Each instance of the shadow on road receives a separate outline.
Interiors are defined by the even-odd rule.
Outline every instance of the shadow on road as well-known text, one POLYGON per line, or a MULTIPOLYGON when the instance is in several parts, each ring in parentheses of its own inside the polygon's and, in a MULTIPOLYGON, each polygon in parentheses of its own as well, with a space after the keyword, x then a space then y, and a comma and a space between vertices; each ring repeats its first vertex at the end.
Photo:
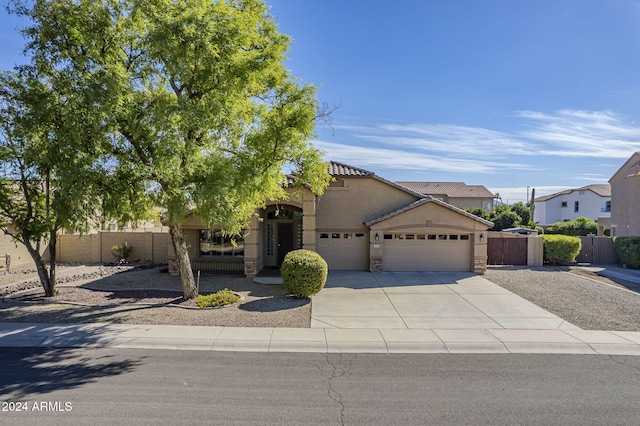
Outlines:
POLYGON ((58 390, 73 388, 95 381, 102 377, 118 375, 133 371, 142 363, 142 359, 136 360, 110 361, 111 355, 95 358, 88 357, 85 349, 55 348, 0 348, 0 394, 7 400, 18 400, 27 396, 42 395, 58 390))

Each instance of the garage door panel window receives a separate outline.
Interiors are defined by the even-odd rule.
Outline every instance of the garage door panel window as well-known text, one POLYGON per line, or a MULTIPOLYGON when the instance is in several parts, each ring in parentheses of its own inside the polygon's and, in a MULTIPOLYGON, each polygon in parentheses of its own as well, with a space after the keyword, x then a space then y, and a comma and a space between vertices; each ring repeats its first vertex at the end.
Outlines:
POLYGON ((468 234, 417 234, 393 233, 383 234, 383 240, 400 240, 404 241, 417 240, 422 241, 426 240, 437 241, 469 241, 470 237, 468 234))

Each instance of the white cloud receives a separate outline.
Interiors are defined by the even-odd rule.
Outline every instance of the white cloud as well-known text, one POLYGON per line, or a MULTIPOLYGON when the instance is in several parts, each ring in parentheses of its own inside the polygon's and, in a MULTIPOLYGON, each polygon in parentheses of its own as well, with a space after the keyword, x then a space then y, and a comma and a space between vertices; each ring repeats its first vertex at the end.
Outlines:
POLYGON ((314 141, 314 146, 326 153, 326 159, 339 161, 362 167, 379 167, 403 170, 433 171, 466 173, 470 172, 483 173, 499 173, 506 169, 517 170, 533 170, 532 166, 525 164, 507 163, 488 161, 471 158, 451 158, 439 155, 433 155, 403 150, 347 145, 321 141, 314 141))
POLYGON ((382 124, 368 127, 364 126, 336 126, 336 127, 350 132, 357 138, 381 144, 386 144, 403 148, 431 152, 443 153, 448 156, 463 157, 473 156, 487 158, 499 158, 508 155, 528 155, 540 148, 533 143, 521 140, 516 136, 490 129, 451 125, 438 125, 419 123, 410 123, 408 124, 382 124))
POLYGON ((610 111, 589 111, 564 109, 551 114, 533 111, 521 111, 514 114, 516 118, 523 119, 525 130, 511 133, 479 127, 440 124, 418 123, 386 123, 380 120, 375 124, 337 124, 334 128, 348 132, 350 136, 379 145, 387 145, 392 148, 429 152, 448 157, 505 158, 512 155, 529 156, 538 155, 569 157, 627 158, 634 152, 640 150, 640 127, 626 121, 625 118, 610 111))
POLYGON ((624 118, 610 111, 596 111, 562 110, 554 114, 546 114, 538 112, 527 111, 519 112, 517 116, 529 120, 529 129, 520 133, 522 137, 544 143, 546 147, 537 152, 541 155, 572 157, 628 158, 632 153, 640 149, 640 127, 625 123, 624 118))

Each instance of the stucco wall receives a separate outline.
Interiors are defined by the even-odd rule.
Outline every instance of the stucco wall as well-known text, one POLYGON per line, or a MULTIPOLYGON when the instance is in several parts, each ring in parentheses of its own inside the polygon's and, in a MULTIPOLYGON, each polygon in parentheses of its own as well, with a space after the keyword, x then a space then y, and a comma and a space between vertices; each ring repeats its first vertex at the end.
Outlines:
POLYGON ((381 234, 402 231, 408 233, 454 233, 469 234, 471 238, 471 257, 469 261, 469 270, 482 274, 486 270, 487 251, 486 234, 488 226, 469 217, 433 202, 429 202, 408 211, 375 224, 371 226, 370 237, 371 242, 370 249, 370 255, 371 269, 374 270, 377 264, 383 257, 382 235, 377 236, 380 239, 376 241, 376 233, 381 234), (480 234, 484 235, 480 239, 480 234))
POLYGON ((622 173, 611 179, 612 195, 611 225, 613 230, 612 236, 640 236, 640 175, 627 175, 623 169, 622 173))
POLYGON ((460 197, 458 198, 452 198, 447 202, 450 204, 463 209, 482 208, 488 211, 493 211, 493 199, 473 198, 464 198, 460 197))
POLYGON ((120 245, 125 242, 133 248, 129 261, 136 261, 162 263, 166 263, 168 256, 169 234, 165 232, 101 232, 90 235, 59 235, 58 240, 58 262, 63 263, 77 262, 82 263, 103 263, 112 262, 116 260, 111 251, 113 245, 120 245))
MULTIPOLYGON (((7 253, 10 257, 10 270, 31 269, 36 267, 30 255, 23 244, 13 241, 12 237, 1 232, 0 233, 0 257, 0 271, 6 271, 6 265, 4 257, 7 253)), ((45 257, 49 256, 47 250, 48 246, 47 244, 41 244, 41 252, 45 257)))
POLYGON ((428 232, 432 233, 454 231, 463 231, 471 233, 477 230, 486 230, 487 226, 480 223, 475 220, 444 207, 433 202, 430 202, 423 205, 393 217, 371 226, 372 231, 383 229, 389 231, 394 231, 400 229, 410 232, 428 232))
POLYGON ((394 210, 403 207, 418 199, 415 196, 387 184, 371 178, 344 178, 345 187, 333 188, 327 188, 324 195, 318 199, 316 207, 316 230, 365 230, 364 222, 377 218, 394 210))

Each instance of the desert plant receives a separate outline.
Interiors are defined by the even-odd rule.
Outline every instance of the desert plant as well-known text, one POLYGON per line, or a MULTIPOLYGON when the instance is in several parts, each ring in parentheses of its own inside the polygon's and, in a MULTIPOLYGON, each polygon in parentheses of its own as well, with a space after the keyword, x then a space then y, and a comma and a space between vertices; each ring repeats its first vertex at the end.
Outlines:
POLYGON ((577 237, 562 235, 543 235, 544 258, 553 264, 561 264, 570 262, 574 262, 581 249, 581 240, 577 237))
POLYGON ((640 237, 614 237, 614 245, 620 264, 621 264, 633 269, 640 269, 640 237))
POLYGON ((198 295, 195 303, 197 307, 215 307, 228 305, 240 302, 241 298, 237 294, 226 288, 215 293, 208 295, 198 295))
POLYGON ((298 298, 307 298, 319 292, 323 288, 327 278, 328 272, 328 267, 326 261, 317 253, 313 251, 301 249, 290 252, 286 255, 281 267, 281 274, 285 290, 291 295, 298 298))
POLYGON ((120 245, 115 245, 110 249, 113 255, 118 263, 127 263, 128 259, 131 254, 133 250, 133 246, 129 246, 127 242, 124 242, 120 245))

